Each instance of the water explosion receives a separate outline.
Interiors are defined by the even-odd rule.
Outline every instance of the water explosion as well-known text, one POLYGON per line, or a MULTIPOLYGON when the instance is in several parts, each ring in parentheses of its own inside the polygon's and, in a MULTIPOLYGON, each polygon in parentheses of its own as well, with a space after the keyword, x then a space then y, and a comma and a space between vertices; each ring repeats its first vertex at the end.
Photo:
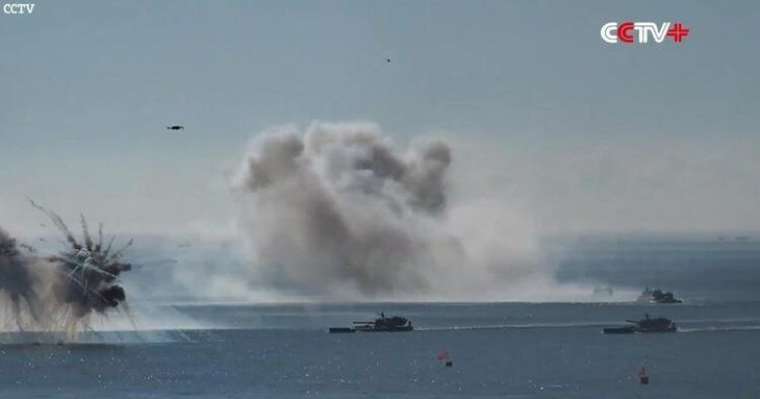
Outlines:
POLYGON ((132 240, 116 251, 113 247, 115 236, 104 242, 102 223, 99 227, 96 239, 91 235, 85 217, 81 216, 82 242, 77 239, 59 215, 30 201, 34 207, 45 213, 63 235, 66 248, 51 255, 43 256, 33 247, 19 243, 0 227, 0 306, 10 310, 11 320, 19 330, 65 331, 70 337, 87 324, 91 314, 105 315, 108 311, 126 306, 126 294, 118 279, 121 273, 131 269, 131 264, 121 261, 125 251, 132 244, 132 240))
POLYGON ((518 235, 525 236, 527 229, 520 230, 511 211, 497 199, 473 193, 474 200, 452 202, 450 194, 451 177, 449 170, 453 162, 452 147, 446 142, 438 139, 413 141, 407 150, 398 149, 376 125, 367 123, 328 123, 314 122, 303 132, 292 126, 265 132, 254 139, 234 184, 241 196, 243 212, 242 226, 252 254, 252 284, 310 298, 344 299, 379 298, 503 298, 507 286, 515 288, 528 277, 534 280, 523 287, 543 287, 552 285, 544 273, 538 273, 536 258, 530 247, 515 249, 518 235))

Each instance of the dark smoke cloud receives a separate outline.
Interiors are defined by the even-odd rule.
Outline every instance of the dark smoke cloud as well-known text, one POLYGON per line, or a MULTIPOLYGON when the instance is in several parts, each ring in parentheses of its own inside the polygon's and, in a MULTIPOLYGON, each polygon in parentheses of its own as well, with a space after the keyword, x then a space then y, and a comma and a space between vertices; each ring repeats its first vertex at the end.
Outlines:
POLYGON ((49 256, 41 256, 31 247, 25 246, 26 251, 22 252, 21 247, 8 233, 0 228, 0 306, 4 301, 10 306, 13 319, 18 328, 22 330, 27 326, 36 329, 64 330, 72 334, 85 324, 92 313, 104 314, 110 310, 125 304, 126 296, 124 289, 117 283, 120 274, 131 269, 131 265, 121 260, 125 250, 131 245, 131 241, 119 250, 113 250, 113 237, 105 244, 101 225, 96 238, 91 235, 85 217, 81 216, 82 241, 78 240, 59 216, 31 201, 33 206, 45 213, 64 236, 66 249, 49 256))
POLYGON ((13 318, 19 328, 22 328, 22 308, 28 309, 32 319, 37 320, 39 312, 38 298, 34 289, 36 282, 35 276, 29 266, 33 264, 33 260, 22 254, 16 241, 4 230, 0 226, 0 295, 5 295, 10 304, 13 318))
POLYGON ((493 226, 504 219, 500 210, 490 206, 481 207, 471 204, 451 206, 448 193, 450 182, 449 170, 454 159, 449 144, 440 140, 413 142, 408 150, 398 150, 376 125, 356 123, 314 123, 302 133, 292 127, 266 132, 254 140, 234 184, 243 194, 244 226, 253 255, 254 283, 304 295, 338 298, 356 296, 380 298, 404 295, 429 297, 439 294, 452 298, 458 290, 471 292, 486 283, 492 287, 494 277, 515 280, 531 273, 534 259, 518 259, 506 249, 509 245, 489 245, 492 241, 476 231, 468 237, 462 232, 476 230, 500 234, 505 232, 504 226, 493 226))

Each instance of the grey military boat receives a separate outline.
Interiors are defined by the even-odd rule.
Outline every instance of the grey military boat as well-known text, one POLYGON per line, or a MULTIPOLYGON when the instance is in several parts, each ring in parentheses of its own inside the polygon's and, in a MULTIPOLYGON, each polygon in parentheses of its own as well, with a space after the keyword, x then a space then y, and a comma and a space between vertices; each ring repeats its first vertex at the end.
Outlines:
POLYGON ((384 313, 381 312, 379 317, 372 321, 361 321, 353 322, 353 327, 333 327, 329 329, 329 333, 344 333, 367 332, 402 332, 413 331, 413 326, 411 321, 404 317, 396 316, 386 317, 384 313))
POLYGON ((651 318, 646 314, 644 319, 638 321, 628 320, 625 321, 630 324, 619 327, 603 328, 603 334, 622 334, 645 333, 658 333, 677 332, 677 325, 671 320, 663 317, 651 318))
POLYGON ((675 297, 672 292, 665 291, 658 289, 652 290, 647 287, 638 298, 636 302, 642 303, 663 304, 676 304, 684 302, 680 299, 675 297))

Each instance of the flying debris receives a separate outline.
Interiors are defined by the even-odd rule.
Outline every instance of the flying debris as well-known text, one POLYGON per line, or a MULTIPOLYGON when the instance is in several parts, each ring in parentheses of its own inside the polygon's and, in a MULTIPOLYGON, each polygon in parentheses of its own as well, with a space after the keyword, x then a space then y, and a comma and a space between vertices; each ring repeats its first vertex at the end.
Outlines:
POLYGON ((131 270, 131 264, 122 262, 121 258, 124 252, 134 243, 132 239, 119 250, 112 251, 112 245, 115 237, 111 238, 104 248, 102 225, 99 225, 97 241, 91 236, 85 217, 81 215, 81 224, 84 242, 79 242, 64 223, 61 217, 30 200, 32 205, 47 215, 64 236, 69 244, 69 248, 47 258, 58 266, 59 272, 65 275, 54 287, 60 299, 71 307, 72 314, 75 319, 80 319, 88 315, 93 311, 104 313, 107 309, 116 307, 127 298, 124 289, 115 282, 122 272, 131 270))
POLYGON ((81 215, 82 240, 77 239, 59 215, 37 204, 30 199, 32 206, 46 214, 52 222, 64 236, 66 248, 52 255, 42 255, 29 245, 16 244, 16 240, 0 229, 0 306, 5 305, 7 298, 19 330, 24 330, 26 326, 38 329, 66 331, 72 339, 77 331, 86 326, 90 315, 94 313, 104 315, 109 311, 126 305, 126 292, 119 283, 120 274, 132 269, 132 265, 122 260, 124 253, 133 244, 132 239, 118 250, 113 247, 115 235, 105 243, 101 224, 95 237, 91 236, 86 219, 81 215))
POLYGON ((185 127, 181 125, 170 125, 165 128, 168 130, 176 131, 183 130, 185 127))

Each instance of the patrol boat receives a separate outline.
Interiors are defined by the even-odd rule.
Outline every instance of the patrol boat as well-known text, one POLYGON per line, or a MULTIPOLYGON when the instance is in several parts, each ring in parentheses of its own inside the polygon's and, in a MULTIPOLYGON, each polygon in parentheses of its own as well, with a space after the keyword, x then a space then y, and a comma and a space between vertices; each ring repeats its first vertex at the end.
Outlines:
POLYGON ((643 303, 664 304, 674 304, 684 302, 680 299, 676 298, 672 292, 668 292, 658 289, 651 290, 653 289, 646 288, 638 298, 637 302, 643 303))
POLYGON ((353 322, 354 326, 352 327, 333 327, 329 329, 329 333, 343 333, 366 332, 404 332, 413 330, 412 322, 406 318, 397 316, 386 317, 382 311, 379 318, 377 318, 373 321, 363 321, 353 322))
POLYGON ((621 334, 644 333, 653 333, 676 332, 677 328, 676 324, 670 319, 660 317, 658 318, 650 318, 648 314, 646 314, 644 319, 637 321, 627 320, 625 321, 631 324, 625 326, 617 327, 603 328, 603 334, 621 334))

